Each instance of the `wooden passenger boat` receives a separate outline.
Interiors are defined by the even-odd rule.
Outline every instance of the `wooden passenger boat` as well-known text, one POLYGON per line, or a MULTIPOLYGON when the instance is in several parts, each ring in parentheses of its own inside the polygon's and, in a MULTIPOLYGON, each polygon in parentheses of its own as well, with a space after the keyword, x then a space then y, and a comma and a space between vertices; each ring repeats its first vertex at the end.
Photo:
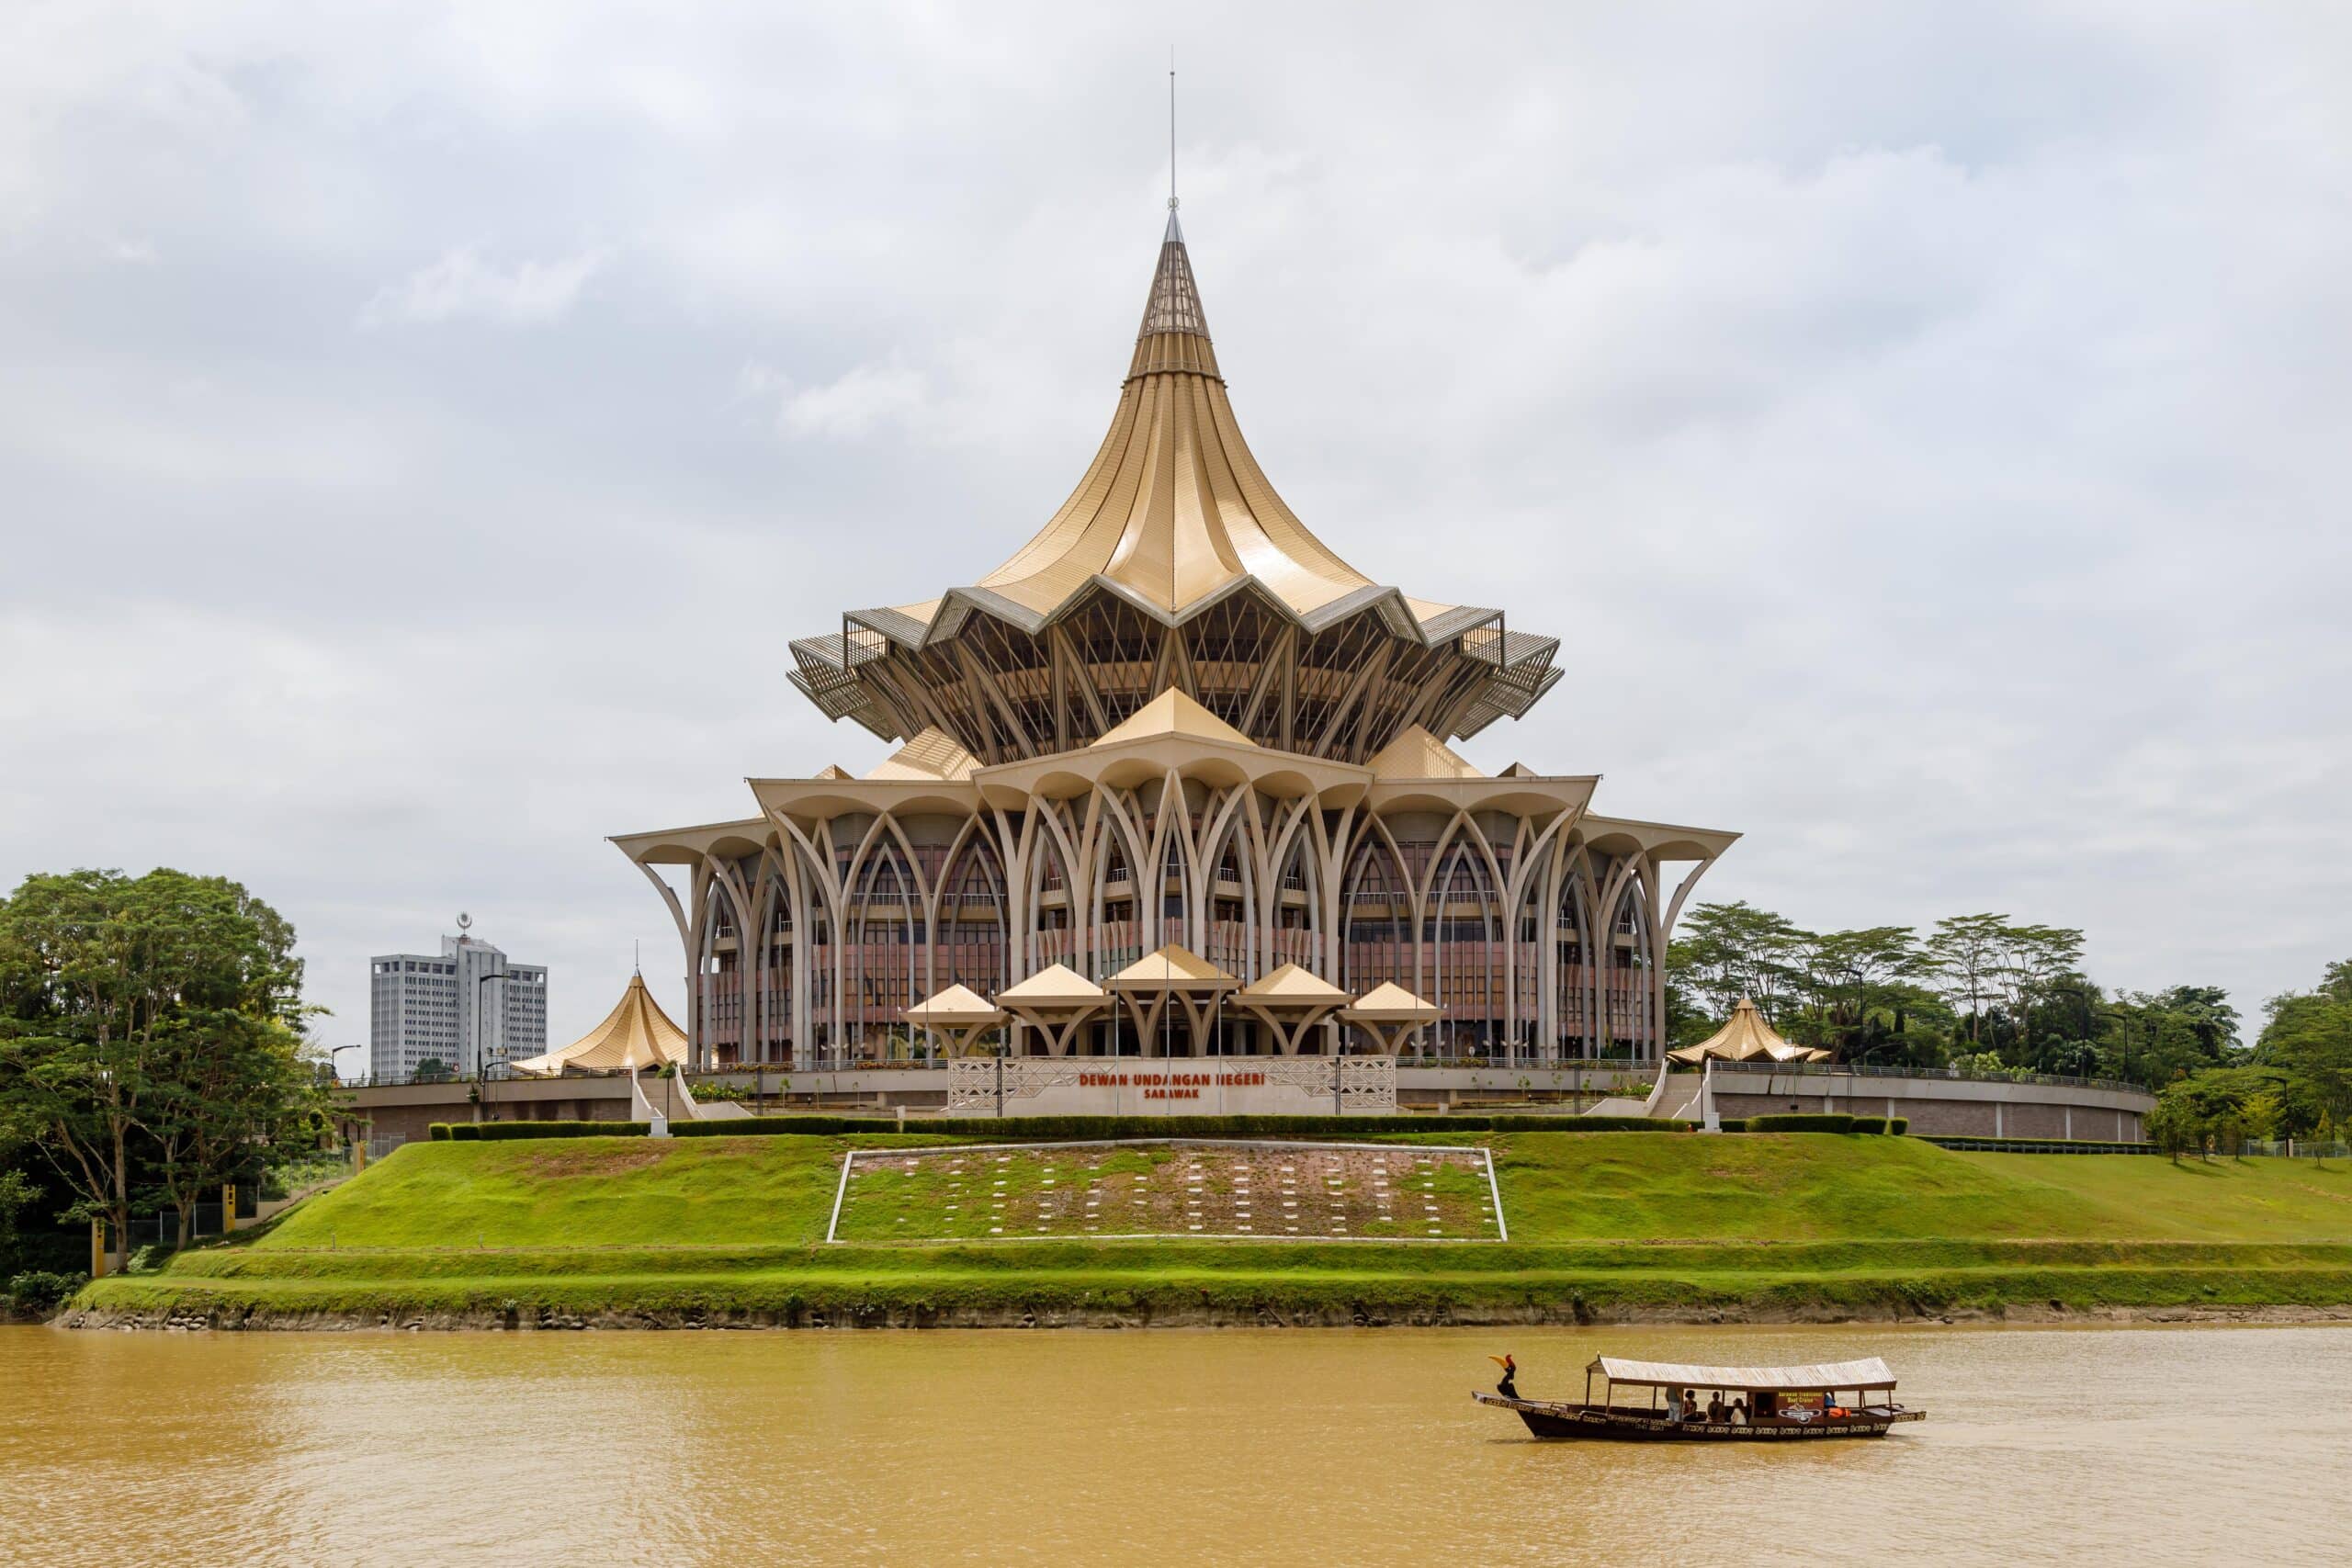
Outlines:
POLYGON ((1639 1361, 1606 1356, 1595 1359, 1587 1369, 1586 1398, 1580 1403, 1532 1400, 1481 1391, 1472 1395, 1478 1403, 1515 1411, 1536 1438, 1700 1442, 1769 1442, 1883 1437, 1895 1424, 1923 1420, 1926 1414, 1894 1402, 1895 1379, 1882 1359, 1785 1367, 1707 1366, 1639 1361), (1691 1394, 1700 1415, 1694 1419, 1680 1416, 1685 1391, 1691 1394), (1640 1391, 1646 1398, 1623 1398, 1623 1390, 1640 1391), (1600 1398, 1593 1399, 1594 1379, 1600 1382, 1600 1398))

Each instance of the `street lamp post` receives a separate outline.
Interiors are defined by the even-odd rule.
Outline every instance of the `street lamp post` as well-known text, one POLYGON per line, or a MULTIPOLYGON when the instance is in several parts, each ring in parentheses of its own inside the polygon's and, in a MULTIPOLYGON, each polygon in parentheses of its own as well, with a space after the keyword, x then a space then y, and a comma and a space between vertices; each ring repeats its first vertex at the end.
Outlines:
POLYGON ((487 1043, 485 1040, 481 987, 491 981, 510 978, 508 973, 503 967, 475 977, 477 990, 473 1010, 474 1018, 474 1043, 477 1057, 477 1102, 486 1109, 490 1103, 487 1043))

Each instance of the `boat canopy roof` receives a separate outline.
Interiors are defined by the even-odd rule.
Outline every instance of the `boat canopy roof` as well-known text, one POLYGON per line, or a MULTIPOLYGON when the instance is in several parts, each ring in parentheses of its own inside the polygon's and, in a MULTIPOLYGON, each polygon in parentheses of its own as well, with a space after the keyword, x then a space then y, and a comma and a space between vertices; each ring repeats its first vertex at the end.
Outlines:
POLYGON ((1612 1382, 1642 1386, 1808 1393, 1894 1387, 1897 1382, 1882 1359, 1874 1358, 1842 1362, 1774 1367, 1711 1366, 1640 1361, 1605 1356, 1596 1358, 1588 1370, 1601 1373, 1612 1382))

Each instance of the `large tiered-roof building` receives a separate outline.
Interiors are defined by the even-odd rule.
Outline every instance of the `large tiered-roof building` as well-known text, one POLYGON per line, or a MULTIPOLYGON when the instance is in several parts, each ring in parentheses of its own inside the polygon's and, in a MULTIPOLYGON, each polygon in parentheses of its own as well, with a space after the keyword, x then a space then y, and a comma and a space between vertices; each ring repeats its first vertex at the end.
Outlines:
MULTIPOLYGON (((846 1064, 905 1051, 909 1010, 953 984, 990 998, 1057 964, 1094 986, 1170 944, 1247 987, 1291 964, 1354 998, 1392 984, 1436 1008, 1422 1045, 1437 1054, 1541 1060, 1656 1054, 1663 1025, 1666 937, 1692 883, 1736 835, 1595 815, 1593 775, 1479 772, 1447 745, 1524 712, 1560 682, 1556 637, 1512 628, 1502 610, 1431 603, 1367 578, 1311 533, 1275 492, 1240 434, 1172 210, 1116 412, 1091 466, 1061 509, 1001 568, 928 600, 845 613, 840 631, 793 642, 792 682, 831 717, 851 719, 899 749, 861 779, 833 766, 812 777, 751 780, 757 813, 741 820, 616 839, 662 891, 686 949, 691 1041, 697 1064, 846 1064)), ((1379 1033, 1337 1015, 1299 1034, 1240 1006, 1183 1009, 1182 1027, 1122 1037, 1115 1010, 1076 1029, 1008 1022, 1015 1052, 1225 1054, 1376 1049, 1379 1033)))

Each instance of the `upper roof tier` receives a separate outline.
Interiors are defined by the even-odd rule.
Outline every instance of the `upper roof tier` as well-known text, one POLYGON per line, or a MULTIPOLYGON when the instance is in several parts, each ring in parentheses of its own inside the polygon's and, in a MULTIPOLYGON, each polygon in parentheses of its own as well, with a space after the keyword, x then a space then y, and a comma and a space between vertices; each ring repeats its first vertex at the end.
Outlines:
POLYGON ((1385 745, 1409 721, 1443 739, 1471 736, 1498 717, 1521 716, 1558 681, 1556 638, 1510 629, 1500 610, 1414 599, 1362 573, 1311 533, 1272 486, 1238 427, 1182 231, 1170 213, 1111 427, 1078 487, 1027 543, 991 572, 927 601, 847 612, 840 631, 793 640, 791 681, 832 718, 853 718, 884 739, 903 739, 932 727, 984 765, 1069 749, 1102 735, 1167 688, 1181 688, 1256 744, 1359 761, 1385 745))
POLYGON ((976 583, 931 600, 855 614, 851 618, 909 642, 953 633, 964 612, 978 604, 1035 631, 1098 582, 1170 622, 1252 580, 1308 626, 1319 626, 1385 596, 1391 618, 1435 638, 1460 630, 1457 606, 1406 598, 1358 571, 1311 533, 1272 488, 1238 428, 1222 378, 1181 225, 1170 212, 1119 404, 1093 462, 1071 495, 1026 545, 976 583))
POLYGON ((1031 541, 978 584, 1046 617, 1100 577, 1171 617, 1252 576, 1295 614, 1306 617, 1375 585, 1312 535, 1273 490, 1238 429, 1219 369, 1181 230, 1171 212, 1117 412, 1093 462, 1070 497, 1031 541))

